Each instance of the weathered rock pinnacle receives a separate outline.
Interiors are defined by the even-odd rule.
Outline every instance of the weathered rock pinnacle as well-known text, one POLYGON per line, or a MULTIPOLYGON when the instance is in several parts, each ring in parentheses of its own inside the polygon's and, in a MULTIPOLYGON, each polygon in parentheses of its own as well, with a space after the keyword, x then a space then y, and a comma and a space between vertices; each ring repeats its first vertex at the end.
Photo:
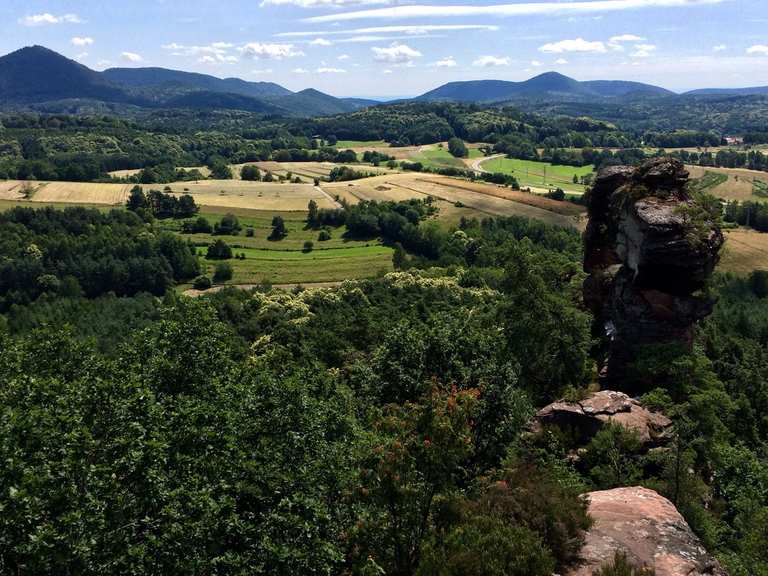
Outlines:
POLYGON ((584 300, 595 316, 594 332, 601 342, 601 380, 606 388, 626 390, 626 370, 640 348, 647 345, 670 344, 692 345, 693 326, 711 312, 713 301, 701 292, 716 266, 724 239, 716 219, 687 191, 688 173, 681 161, 658 157, 636 168, 623 166, 606 168, 600 172, 587 198, 589 220, 585 235, 584 269, 588 276, 584 284, 584 300))

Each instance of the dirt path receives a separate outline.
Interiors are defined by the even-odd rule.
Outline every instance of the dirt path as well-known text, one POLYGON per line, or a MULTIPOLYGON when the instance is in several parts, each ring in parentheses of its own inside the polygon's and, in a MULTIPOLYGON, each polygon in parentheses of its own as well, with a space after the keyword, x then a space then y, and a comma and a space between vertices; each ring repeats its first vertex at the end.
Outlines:
POLYGON ((482 163, 495 158, 505 157, 505 154, 498 154, 490 156, 475 159, 471 161, 470 168, 475 171, 479 173, 487 173, 487 171, 482 168, 482 163))
POLYGON ((319 186, 315 186, 315 190, 321 193, 333 204, 336 209, 342 209, 343 207, 340 203, 336 201, 333 197, 319 186))

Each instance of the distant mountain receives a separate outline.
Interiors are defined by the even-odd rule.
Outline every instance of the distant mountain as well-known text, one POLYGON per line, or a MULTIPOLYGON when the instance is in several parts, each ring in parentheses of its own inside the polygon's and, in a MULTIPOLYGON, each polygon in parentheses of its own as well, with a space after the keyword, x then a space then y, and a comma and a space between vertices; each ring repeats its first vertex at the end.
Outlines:
POLYGON ((290 116, 319 116, 348 112, 379 103, 360 99, 341 99, 310 89, 295 93, 277 84, 268 82, 250 82, 235 78, 222 79, 209 75, 159 68, 114 68, 101 72, 97 72, 44 47, 34 46, 24 48, 0 58, 0 106, 12 107, 37 106, 48 103, 68 103, 89 102, 88 107, 95 109, 98 103, 149 108, 234 109, 269 115, 290 116))
POLYGON ((686 96, 741 96, 764 95, 768 95, 768 86, 763 86, 761 87, 731 88, 719 88, 699 89, 687 92, 682 95, 686 96))
POLYGON ((556 72, 548 72, 522 82, 491 80, 452 82, 439 87, 416 98, 417 100, 438 101, 443 100, 469 102, 497 102, 520 99, 555 100, 596 100, 627 96, 631 94, 650 96, 667 96, 675 93, 659 87, 636 82, 618 81, 594 81, 580 82, 556 72))
POLYGON ((291 95, 292 92, 277 84, 269 82, 250 82, 235 78, 221 79, 210 75, 159 68, 112 68, 106 70, 101 74, 107 79, 115 83, 137 88, 158 87, 172 87, 213 92, 220 92, 236 94, 258 98, 263 97, 291 95))
POLYGON ((39 46, 33 46, 18 50, 0 58, 0 103, 34 103, 71 98, 88 98, 109 101, 124 101, 130 98, 120 87, 115 85, 99 73, 46 48, 39 46))

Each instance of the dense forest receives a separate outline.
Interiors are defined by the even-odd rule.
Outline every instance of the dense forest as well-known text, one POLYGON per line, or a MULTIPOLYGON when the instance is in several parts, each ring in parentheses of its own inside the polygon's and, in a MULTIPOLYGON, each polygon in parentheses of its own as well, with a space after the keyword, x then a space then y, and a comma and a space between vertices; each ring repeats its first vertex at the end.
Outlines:
POLYGON ((429 203, 361 203, 346 213, 317 211, 309 227, 344 221, 354 235, 382 235, 410 249, 396 254, 399 272, 330 289, 282 291, 229 289, 195 300, 175 295, 173 282, 198 274, 197 258, 183 241, 168 237, 130 211, 14 209, 1 216, 0 351, 0 450, 5 472, 0 477, 0 572, 37 574, 157 573, 427 575, 510 574, 547 576, 572 564, 590 522, 579 493, 640 482, 672 499, 704 543, 738 576, 765 575, 768 516, 768 355, 768 275, 757 271, 748 280, 719 276, 709 289, 720 297, 714 313, 698 330, 694 351, 650 348, 635 366, 641 379, 655 384, 643 392, 642 401, 672 416, 679 434, 677 449, 657 454, 640 453, 632 436, 609 427, 591 442, 579 465, 566 458, 574 439, 525 433, 534 409, 561 397, 579 397, 594 379, 590 317, 581 304, 582 250, 579 233, 520 218, 464 219, 451 231, 431 226, 429 203))

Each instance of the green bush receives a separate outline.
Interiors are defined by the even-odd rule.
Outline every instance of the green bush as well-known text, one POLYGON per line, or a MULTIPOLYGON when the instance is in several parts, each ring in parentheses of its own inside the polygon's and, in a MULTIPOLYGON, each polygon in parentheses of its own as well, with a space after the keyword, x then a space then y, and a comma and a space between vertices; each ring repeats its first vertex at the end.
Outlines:
POLYGON ((207 276, 200 276, 194 279, 193 286, 196 290, 202 290, 200 291, 208 290, 212 285, 211 279, 207 276))
POLYGON ((216 282, 224 282, 232 279, 233 275, 233 269, 231 265, 227 262, 220 262, 216 264, 213 279, 216 282))

